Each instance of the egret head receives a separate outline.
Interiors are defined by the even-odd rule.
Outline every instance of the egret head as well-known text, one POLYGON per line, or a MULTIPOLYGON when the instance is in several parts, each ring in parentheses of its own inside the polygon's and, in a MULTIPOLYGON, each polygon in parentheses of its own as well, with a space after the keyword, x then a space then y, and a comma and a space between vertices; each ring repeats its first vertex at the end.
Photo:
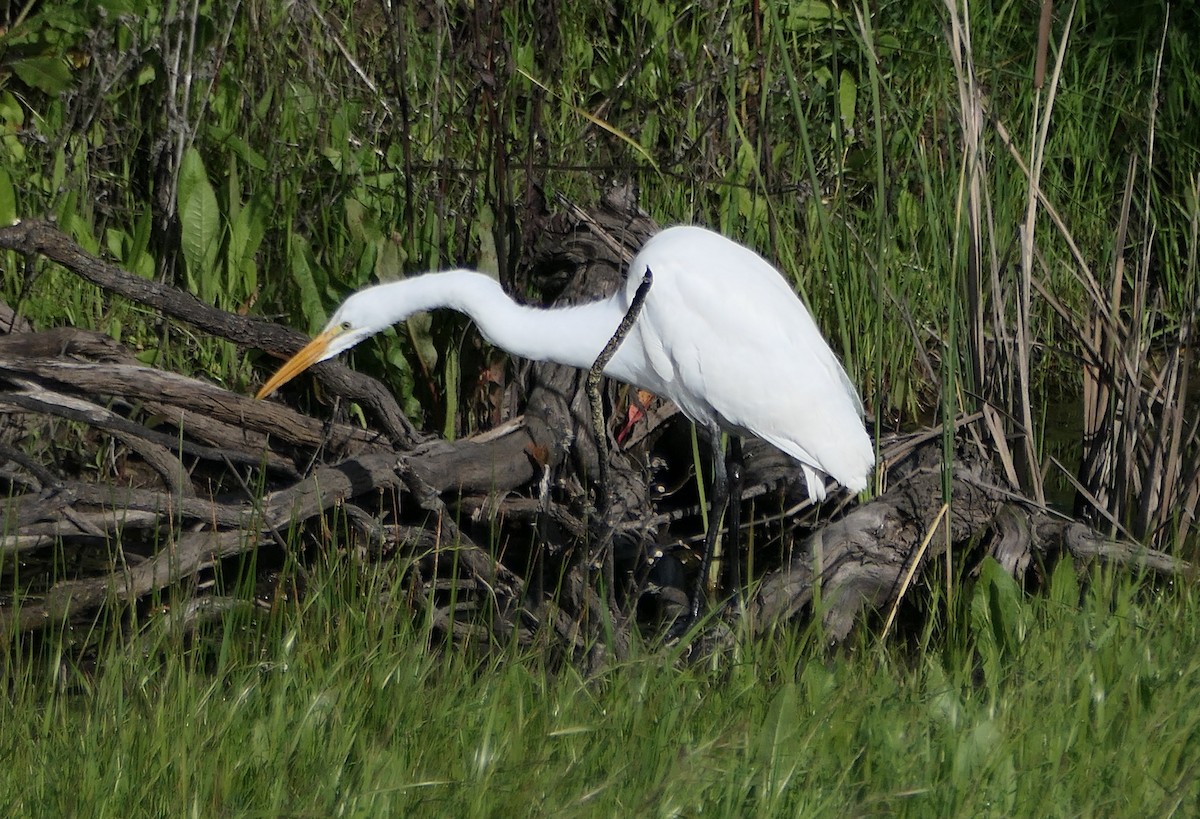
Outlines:
POLYGON ((340 306, 329 321, 323 331, 281 366, 277 372, 266 382, 256 395, 257 400, 265 398, 310 366, 333 357, 389 326, 391 322, 377 299, 371 298, 371 288, 353 295, 340 306))

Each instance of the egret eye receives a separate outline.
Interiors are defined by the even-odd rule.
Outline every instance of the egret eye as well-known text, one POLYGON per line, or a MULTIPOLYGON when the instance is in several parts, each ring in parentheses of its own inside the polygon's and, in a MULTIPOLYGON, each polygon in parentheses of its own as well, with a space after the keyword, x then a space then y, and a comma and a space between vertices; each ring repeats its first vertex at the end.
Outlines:
POLYGON ((352 327, 351 322, 347 321, 343 321, 339 326, 340 331, 345 332, 350 331, 352 327))

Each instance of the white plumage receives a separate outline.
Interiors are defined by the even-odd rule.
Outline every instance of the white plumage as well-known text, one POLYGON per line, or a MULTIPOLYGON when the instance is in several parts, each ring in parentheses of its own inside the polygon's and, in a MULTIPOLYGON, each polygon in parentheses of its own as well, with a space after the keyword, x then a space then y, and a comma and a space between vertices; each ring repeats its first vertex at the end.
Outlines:
POLYGON ((707 427, 762 438, 801 462, 811 499, 825 498, 824 475, 830 475, 852 492, 864 490, 874 462, 874 448, 863 426, 861 402, 842 365, 826 343, 806 307, 776 269, 752 250, 704 228, 680 225, 652 236, 632 262, 625 287, 607 299, 575 307, 547 309, 518 305, 489 277, 464 269, 430 274, 366 289, 351 296, 336 312, 324 332, 282 367, 258 394, 263 398, 306 367, 330 357, 418 311, 447 307, 470 315, 490 342, 521 357, 589 368, 620 323, 648 267, 654 280, 638 318, 604 374, 650 391, 675 403, 686 416, 707 427))

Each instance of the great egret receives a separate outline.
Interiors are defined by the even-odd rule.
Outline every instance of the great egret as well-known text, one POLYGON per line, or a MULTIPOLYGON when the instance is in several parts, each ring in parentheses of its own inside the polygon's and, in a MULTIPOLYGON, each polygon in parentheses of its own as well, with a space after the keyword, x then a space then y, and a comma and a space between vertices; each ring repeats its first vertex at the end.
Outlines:
MULTIPOLYGON (((680 225, 655 234, 633 259, 625 286, 609 298, 579 306, 548 309, 517 304, 493 278, 466 269, 432 273, 368 288, 350 296, 335 313, 324 330, 279 369, 257 394, 262 399, 311 365, 334 356, 416 312, 445 307, 467 314, 490 343, 525 358, 589 369, 624 316, 647 268, 653 272, 653 283, 637 320, 603 373, 670 400, 690 419, 708 429, 718 443, 722 429, 736 436, 755 435, 799 461, 812 501, 824 500, 826 474, 856 494, 866 487, 875 452, 862 422, 862 404, 841 363, 824 340, 811 315, 780 273, 757 253, 708 229, 680 225)), ((728 491, 727 469, 719 456, 715 458, 714 511, 728 491)))

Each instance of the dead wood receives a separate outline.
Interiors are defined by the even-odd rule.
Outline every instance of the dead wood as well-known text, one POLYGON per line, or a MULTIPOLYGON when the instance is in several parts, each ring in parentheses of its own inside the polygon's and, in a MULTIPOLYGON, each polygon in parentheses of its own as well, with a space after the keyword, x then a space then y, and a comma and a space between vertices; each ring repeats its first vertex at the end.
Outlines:
MULTIPOLYGON (((616 440, 629 390, 606 384, 615 575, 608 594, 598 594, 596 477, 600 472, 583 372, 553 364, 518 364, 512 419, 485 433, 453 442, 418 435, 382 384, 335 363, 318 368, 326 390, 369 408, 371 429, 299 413, 280 401, 259 401, 207 381, 144 366, 127 349, 103 334, 62 327, 36 332, 1 310, 0 375, 0 479, 8 490, 0 539, 0 635, 88 620, 109 604, 135 604, 153 592, 201 615, 229 608, 203 602, 200 578, 220 573, 230 558, 255 550, 300 558, 313 549, 354 548, 371 559, 400 561, 398 594, 450 638, 550 645, 565 658, 593 666, 624 652, 636 631, 660 628, 683 601, 700 527, 685 426, 671 407, 655 403, 623 443, 616 440), (54 553, 76 556, 79 563, 68 576, 52 571, 54 553), (17 580, 10 567, 18 554, 26 566, 17 580)), ((1014 576, 1028 578, 1060 556, 1134 563, 1156 572, 1191 571, 1167 556, 1100 536, 1082 524, 1058 519, 1013 494, 983 452, 964 444, 945 481, 939 433, 891 442, 884 450, 884 491, 862 506, 847 498, 814 511, 791 460, 762 442, 747 442, 743 519, 756 528, 758 587, 746 608, 757 631, 810 612, 817 586, 830 639, 843 639, 864 610, 884 610, 905 593, 905 580, 951 549, 956 561, 977 562, 990 554, 1014 576)), ((602 297, 620 285, 628 260, 655 228, 626 191, 617 191, 591 213, 569 206, 565 215, 538 218, 511 290, 544 293, 546 303, 570 304, 602 297)), ((86 253, 48 223, 28 222, 0 230, 0 246, 55 262, 95 285, 251 350, 294 352, 305 338, 265 321, 227 314, 167 285, 140 279, 86 253)))
POLYGON ((1025 581, 1032 568, 1046 566, 1061 557, 1070 557, 1084 565, 1095 559, 1137 565, 1160 574, 1190 574, 1190 566, 1165 554, 1130 543, 1115 541, 1080 523, 1053 514, 1015 495, 1000 482, 999 474, 981 453, 964 451, 954 460, 950 481, 950 500, 943 515, 945 473, 939 445, 912 450, 900 461, 891 461, 890 487, 877 497, 810 535, 792 562, 767 576, 750 604, 757 630, 766 630, 808 608, 819 585, 823 606, 823 623, 830 641, 844 640, 862 610, 886 610, 901 594, 906 573, 920 570, 944 555, 948 544, 974 563, 988 556, 996 560, 1010 575, 1025 581), (928 537, 927 549, 919 549, 928 537))
MULTIPOLYGON (((212 567, 219 560, 254 548, 265 532, 277 532, 288 527, 292 521, 307 519, 327 510, 344 499, 397 486, 394 456, 372 455, 317 470, 312 476, 287 489, 267 496, 260 505, 242 509, 237 528, 222 530, 159 532, 165 541, 153 556, 134 565, 117 566, 105 577, 58 582, 38 599, 26 599, 15 609, 0 611, 0 626, 25 630, 64 620, 111 600, 130 601, 212 567)), ((119 520, 121 527, 130 526, 130 517, 119 520)))
MULTIPOLYGON (((246 348, 264 350, 283 357, 293 354, 309 340, 302 333, 258 318, 233 314, 204 303, 191 294, 159 282, 141 278, 90 254, 49 222, 29 220, 7 227, 0 227, 0 247, 32 256, 41 256, 66 268, 84 280, 109 292, 155 309, 164 315, 187 323, 211 335, 232 341, 246 348)), ((401 444, 411 444, 419 438, 389 391, 379 382, 356 373, 340 363, 331 361, 312 368, 315 375, 331 393, 360 403, 374 414, 384 432, 401 444)))

